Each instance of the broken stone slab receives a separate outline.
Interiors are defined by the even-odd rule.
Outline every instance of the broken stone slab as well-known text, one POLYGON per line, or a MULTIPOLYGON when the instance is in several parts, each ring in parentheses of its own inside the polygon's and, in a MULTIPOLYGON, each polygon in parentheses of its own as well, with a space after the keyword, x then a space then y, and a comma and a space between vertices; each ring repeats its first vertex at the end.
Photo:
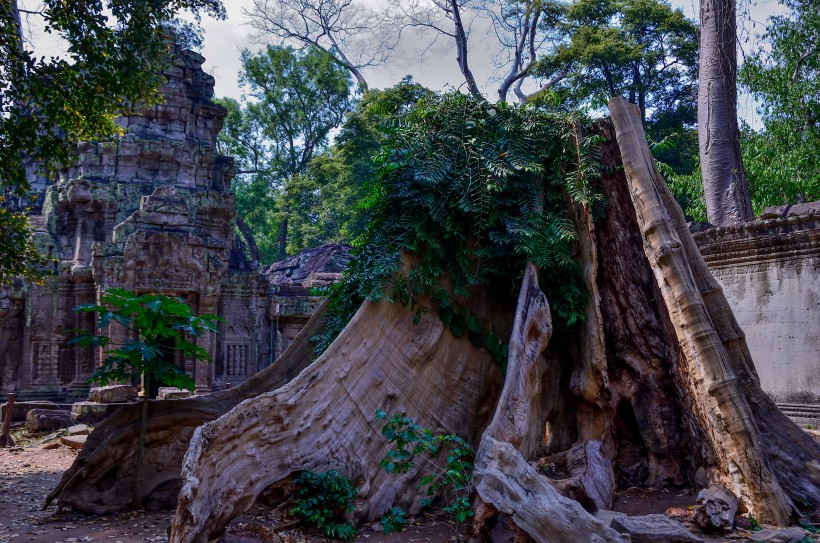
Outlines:
POLYGON ((800 543, 806 540, 808 533, 803 529, 796 527, 781 529, 766 529, 750 533, 750 537, 754 542, 779 543, 800 543))
POLYGON ((79 425, 74 425, 67 428, 67 435, 71 436, 82 435, 87 435, 91 432, 88 426, 84 424, 77 424, 79 425))
POLYGON ((661 514, 651 514, 640 516, 624 516, 614 518, 611 523, 611 527, 621 534, 629 534, 633 543, 703 543, 703 540, 687 530, 679 523, 661 514))
POLYGON ((88 435, 80 435, 76 436, 65 436, 61 438, 61 443, 75 449, 82 449, 87 439, 88 435))
POLYGON ((710 530, 730 530, 734 526, 735 518, 738 506, 738 500, 731 492, 719 486, 712 486, 699 492, 694 510, 693 518, 696 523, 705 529, 710 530))
POLYGON ((183 399, 191 397, 191 392, 187 390, 174 387, 160 387, 158 391, 157 399, 162 400, 168 400, 183 399))
POLYGON ((94 425, 98 423, 114 412, 119 409, 124 405, 128 405, 128 403, 107 404, 92 402, 77 402, 72 405, 72 412, 75 416, 75 422, 94 425))
POLYGON ((32 409, 27 413, 26 420, 26 428, 29 433, 35 433, 54 430, 68 427, 74 424, 74 419, 71 412, 57 409, 32 409))
MULTIPOLYGON (((14 403, 12 410, 12 422, 25 422, 28 412, 33 409, 49 409, 60 410, 59 405, 50 401, 18 401, 14 403)), ((0 407, 0 421, 5 420, 5 413, 8 405, 4 402, 0 407)))
POLYGON ((136 388, 130 385, 109 385, 107 386, 91 388, 87 401, 105 404, 116 403, 122 403, 129 402, 137 398, 137 392, 136 388))
POLYGON ((53 441, 46 443, 41 446, 41 449, 46 450, 51 450, 59 448, 61 446, 61 442, 57 441, 53 441))

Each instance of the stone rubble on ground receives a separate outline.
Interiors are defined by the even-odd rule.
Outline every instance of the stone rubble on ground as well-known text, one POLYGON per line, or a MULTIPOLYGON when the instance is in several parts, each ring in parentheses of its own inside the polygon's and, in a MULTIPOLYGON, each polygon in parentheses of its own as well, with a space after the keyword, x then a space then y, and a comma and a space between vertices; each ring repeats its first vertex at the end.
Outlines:
POLYGON ((26 416, 26 428, 28 432, 33 433, 48 431, 69 427, 75 422, 71 412, 57 409, 30 409, 26 416))
POLYGON ((697 503, 694 510, 693 519, 703 528, 709 530, 730 530, 734 526, 735 518, 738 506, 738 501, 734 494, 723 488, 718 486, 711 486, 700 491, 697 497, 697 503))
POLYGON ((137 399, 137 392, 136 388, 130 385, 109 385, 101 387, 94 387, 90 389, 87 401, 105 404, 116 403, 125 403, 137 399))
POLYGON ((661 514, 651 514, 640 516, 625 516, 614 518, 611 522, 611 527, 620 533, 630 535, 632 543, 703 543, 703 540, 685 529, 680 523, 661 514))
POLYGON ((183 399, 191 397, 191 393, 190 391, 174 387, 160 387, 158 393, 157 399, 162 400, 170 400, 183 399))
POLYGON ((816 541, 816 539, 806 539, 811 538, 804 529, 796 527, 781 529, 766 529, 754 532, 750 535, 751 540, 761 543, 802 543, 806 541, 816 541))

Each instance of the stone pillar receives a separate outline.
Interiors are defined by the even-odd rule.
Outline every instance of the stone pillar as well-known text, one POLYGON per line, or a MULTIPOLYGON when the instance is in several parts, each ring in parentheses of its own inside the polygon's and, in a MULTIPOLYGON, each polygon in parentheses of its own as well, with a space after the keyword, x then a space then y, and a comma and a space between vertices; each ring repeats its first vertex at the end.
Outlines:
MULTIPOLYGON (((206 361, 197 360, 194 373, 195 391, 198 394, 205 394, 211 392, 211 385, 214 379, 212 365, 206 361)), ((200 315, 209 314, 216 314, 218 303, 218 296, 203 295, 199 299, 198 309, 197 313, 200 315)), ((206 333, 197 338, 196 344, 209 352, 212 359, 217 356, 216 349, 216 343, 214 334, 210 333, 206 333)))

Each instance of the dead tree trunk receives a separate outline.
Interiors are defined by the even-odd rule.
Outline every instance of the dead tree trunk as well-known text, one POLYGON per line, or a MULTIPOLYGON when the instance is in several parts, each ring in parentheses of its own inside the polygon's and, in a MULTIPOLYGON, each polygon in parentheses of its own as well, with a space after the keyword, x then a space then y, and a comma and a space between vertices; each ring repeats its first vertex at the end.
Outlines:
MULTIPOLYGON (((311 338, 322 322, 327 307, 323 304, 281 356, 270 366, 235 388, 208 395, 179 400, 149 400, 151 415, 147 423, 141 491, 141 500, 147 506, 174 507, 180 488, 180 468, 192 434, 197 427, 222 415, 244 400, 277 388, 288 382, 310 363, 312 357, 311 338)), ((134 404, 120 409, 96 427, 73 464, 64 474, 58 486, 48 495, 45 508, 56 498, 60 506, 94 514, 104 514, 119 511, 127 507, 132 500, 136 477, 134 457, 137 453, 142 409, 140 404, 134 404)))
MULTIPOLYGON (((613 101, 619 141, 611 126, 603 125, 602 161, 608 167, 600 185, 608 201, 606 217, 593 222, 588 208, 570 209, 580 235, 576 252, 583 267, 589 298, 585 324, 562 334, 552 330, 548 302, 539 289, 534 266, 527 267, 517 308, 479 292, 470 300, 471 310, 500 333, 510 332, 510 354, 505 377, 487 354, 463 337, 454 337, 431 311, 416 326, 409 311, 395 304, 365 304, 327 351, 309 366, 308 331, 268 371, 231 395, 223 392, 203 399, 153 404, 146 457, 154 499, 179 490, 178 466, 182 463, 182 486, 170 536, 173 543, 208 542, 271 485, 299 471, 336 469, 353 479, 359 490, 358 517, 371 520, 395 504, 417 512, 416 476, 390 476, 377 466, 388 448, 372 424, 376 410, 403 412, 433 431, 459 434, 476 447, 476 490, 486 509, 505 513, 513 524, 540 542, 587 541, 621 542, 623 537, 589 513, 610 506, 615 486, 698 487, 721 482, 758 518, 781 524, 788 522, 796 500, 820 501, 820 447, 778 411, 760 388, 743 336, 720 290, 699 255, 681 215, 654 169, 635 110, 613 101), (558 484, 534 469, 545 458, 560 458, 572 464, 572 481, 558 484), (192 435, 183 463, 179 460, 192 435), (182 436, 173 425, 182 422, 182 436)), ((134 480, 130 472, 138 425, 138 408, 116 416, 93 433, 85 450, 54 493, 61 503, 89 511, 117 510, 134 480)))
POLYGON ((389 413, 404 412, 426 427, 447 433, 460 433, 474 443, 493 412, 502 375, 488 353, 472 346, 466 337, 455 338, 435 315, 425 314, 418 325, 413 323, 413 314, 397 304, 366 302, 331 346, 308 369, 282 388, 244 402, 219 419, 196 429, 183 463, 183 485, 172 527, 171 542, 204 543, 223 530, 229 521, 249 508, 264 489, 302 469, 325 471, 332 468, 356 481, 363 502, 358 509, 361 516, 372 519, 397 504, 417 513, 421 497, 415 491, 421 475, 398 478, 378 469, 378 460, 386 453, 386 444, 373 426, 378 409, 389 413))

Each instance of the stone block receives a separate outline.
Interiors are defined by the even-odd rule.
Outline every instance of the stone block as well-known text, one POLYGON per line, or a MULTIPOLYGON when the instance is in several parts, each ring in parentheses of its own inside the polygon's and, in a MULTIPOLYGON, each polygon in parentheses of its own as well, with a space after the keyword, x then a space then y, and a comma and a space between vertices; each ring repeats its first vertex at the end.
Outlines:
POLYGON ((88 435, 79 435, 77 436, 65 436, 61 438, 61 443, 75 449, 82 449, 86 442, 88 435))
MULTIPOLYGON (((33 409, 52 409, 57 410, 59 409, 59 405, 53 402, 47 401, 15 401, 12 411, 12 422, 25 422, 28 412, 33 409)), ((0 423, 5 420, 5 415, 7 407, 7 403, 0 405, 0 423)))
POLYGON ((661 514, 651 514, 651 515, 619 517, 612 520, 611 527, 620 533, 630 535, 632 543, 703 543, 703 540, 685 529, 680 523, 661 514))
POLYGON ((191 395, 190 391, 173 387, 160 387, 158 393, 157 399, 162 400, 169 400, 182 399, 189 398, 191 395))
POLYGON ((777 543, 800 543, 806 540, 809 535, 805 530, 797 527, 782 529, 766 529, 751 533, 750 539, 756 542, 777 543))
POLYGON ((111 403, 122 403, 137 399, 137 393, 136 388, 130 385, 109 385, 107 386, 91 388, 88 398, 89 402, 93 402, 106 404, 111 403))
POLYGON ((71 406, 76 422, 88 424, 95 424, 101 421, 124 405, 128 404, 105 404, 93 402, 77 402, 71 406))
POLYGON ((738 506, 738 500, 732 493, 721 487, 717 486, 711 486, 711 487, 701 490, 698 495, 693 517, 695 521, 702 527, 709 530, 730 530, 734 525, 734 521, 738 506))
POLYGON ((88 426, 84 424, 79 424, 77 425, 69 426, 67 429, 67 435, 87 435, 91 432, 88 426))
POLYGON ((26 420, 26 428, 28 432, 35 433, 54 430, 62 428, 66 428, 74 424, 74 419, 71 412, 57 409, 32 409, 27 413, 26 420))

